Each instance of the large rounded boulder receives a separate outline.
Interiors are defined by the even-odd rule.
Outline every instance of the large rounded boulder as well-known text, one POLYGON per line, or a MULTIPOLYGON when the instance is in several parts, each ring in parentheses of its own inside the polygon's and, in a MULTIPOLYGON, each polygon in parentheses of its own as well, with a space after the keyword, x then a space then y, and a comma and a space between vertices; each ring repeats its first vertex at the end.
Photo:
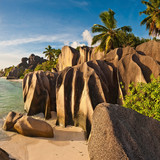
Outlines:
POLYGON ((27 116, 17 113, 13 112, 9 112, 7 116, 5 122, 4 120, 3 129, 7 131, 12 131, 17 132, 23 135, 33 137, 45 137, 52 138, 54 136, 53 131, 53 129, 47 122, 27 116))
POLYGON ((151 118, 147 117, 136 112, 130 109, 125 108, 118 105, 103 103, 97 106, 93 114, 92 128, 88 144, 89 155, 91 160, 121 160, 119 159, 127 160, 125 159, 134 160, 155 160, 159 159, 160 155, 160 150, 158 149, 160 145, 160 122, 151 118))
POLYGON ((53 130, 53 129, 49 124, 44 121, 32 118, 33 117, 28 116, 24 116, 21 118, 15 123, 14 128, 17 132, 25 136, 36 137, 45 137, 50 138, 54 137, 53 130))
POLYGON ((158 41, 151 40, 153 41, 149 41, 142 44, 136 47, 136 51, 141 54, 144 55, 150 56, 151 57, 155 60, 160 64, 160 53, 159 55, 160 49, 160 42, 158 41))

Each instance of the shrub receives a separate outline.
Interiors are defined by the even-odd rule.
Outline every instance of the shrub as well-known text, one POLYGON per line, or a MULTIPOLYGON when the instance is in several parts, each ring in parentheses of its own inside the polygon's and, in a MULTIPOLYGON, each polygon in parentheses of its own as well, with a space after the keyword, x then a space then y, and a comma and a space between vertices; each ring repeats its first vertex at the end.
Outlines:
POLYGON ((51 69, 55 68, 57 63, 58 59, 55 61, 47 61, 41 64, 38 64, 35 69, 34 71, 42 70, 45 71, 51 71, 51 69))
POLYGON ((134 83, 130 84, 129 89, 129 95, 126 95, 125 98, 123 107, 130 108, 140 113, 141 114, 151 117, 160 121, 160 77, 157 78, 157 79, 152 76, 151 78, 151 82, 146 84, 144 83, 138 83, 136 86, 134 83))
POLYGON ((13 67, 5 68, 5 77, 7 77, 9 73, 14 67, 15 66, 11 66, 13 67))
POLYGON ((25 75, 26 74, 30 72, 32 72, 34 71, 30 69, 26 69, 20 77, 20 79, 23 79, 25 75))

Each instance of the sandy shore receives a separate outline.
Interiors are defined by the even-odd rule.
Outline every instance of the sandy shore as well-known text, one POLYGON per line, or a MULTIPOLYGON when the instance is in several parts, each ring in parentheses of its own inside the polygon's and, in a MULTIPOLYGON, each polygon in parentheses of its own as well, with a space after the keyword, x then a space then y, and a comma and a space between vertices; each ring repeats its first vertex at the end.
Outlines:
MULTIPOLYGON (((0 142, 0 147, 8 152, 11 156, 17 160, 89 160, 88 152, 87 147, 87 141, 85 140, 84 133, 82 129, 78 127, 69 126, 65 128, 58 126, 54 126, 53 128, 54 132, 54 138, 36 138, 23 136, 19 134, 13 132, 9 132, 3 131, 1 128, 0 135, 1 133, 0 142)), ((55 119, 53 119, 48 121, 52 126, 55 122, 55 119)))
POLYGON ((9 81, 22 82, 24 80, 22 79, 6 79, 6 77, 0 77, 0 78, 5 79, 9 81))

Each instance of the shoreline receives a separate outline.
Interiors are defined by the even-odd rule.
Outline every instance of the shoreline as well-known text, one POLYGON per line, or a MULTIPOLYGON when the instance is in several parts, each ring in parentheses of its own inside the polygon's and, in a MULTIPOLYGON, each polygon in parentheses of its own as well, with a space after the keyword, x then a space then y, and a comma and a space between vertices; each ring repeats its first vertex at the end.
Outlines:
POLYGON ((23 79, 7 79, 7 77, 0 77, 0 78, 5 79, 9 81, 19 82, 23 82, 23 79))
MULTIPOLYGON (((69 160, 73 159, 80 160, 89 160, 88 148, 88 144, 86 138, 85 140, 84 132, 81 127, 68 126, 64 128, 65 127, 57 126, 55 125, 56 121, 56 113, 52 111, 52 117, 50 120, 46 120, 46 122, 50 124, 53 128, 54 134, 54 138, 31 137, 24 136, 14 132, 11 132, 2 130, 2 125, 4 120, 0 119, 0 134, 2 135, 0 138, 0 144, 1 148, 5 150, 11 157, 16 159, 17 160, 45 160, 43 159, 52 160, 69 160)), ((40 120, 45 119, 41 113, 36 116, 32 116, 35 118, 42 119, 40 120)))

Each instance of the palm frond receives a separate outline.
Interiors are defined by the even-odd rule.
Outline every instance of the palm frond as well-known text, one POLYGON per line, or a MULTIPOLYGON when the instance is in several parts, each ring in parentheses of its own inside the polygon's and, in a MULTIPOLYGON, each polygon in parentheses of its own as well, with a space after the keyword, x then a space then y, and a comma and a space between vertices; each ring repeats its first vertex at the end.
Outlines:
POLYGON ((103 22, 108 29, 113 29, 117 27, 117 23, 114 17, 115 14, 114 11, 113 12, 110 8, 109 11, 102 12, 99 17, 100 17, 101 21, 103 22))
POLYGON ((146 14, 144 15, 149 15, 149 11, 148 10, 144 10, 144 11, 139 12, 139 15, 146 14))
POLYGON ((147 23, 151 18, 152 20, 152 16, 149 16, 147 17, 141 21, 141 25, 143 25, 147 23))
POLYGON ((149 2, 142 0, 141 2, 147 6, 153 9, 155 9, 155 7, 149 2))
POLYGON ((132 28, 129 26, 124 26, 122 27, 117 29, 117 30, 121 30, 125 32, 132 32, 132 28))
POLYGON ((105 34, 106 33, 102 33, 102 34, 97 35, 92 38, 92 45, 96 44, 96 43, 102 39, 105 34))
POLYGON ((92 31, 93 33, 98 32, 108 32, 108 29, 107 28, 103 26, 98 24, 94 24, 92 28, 92 31))

